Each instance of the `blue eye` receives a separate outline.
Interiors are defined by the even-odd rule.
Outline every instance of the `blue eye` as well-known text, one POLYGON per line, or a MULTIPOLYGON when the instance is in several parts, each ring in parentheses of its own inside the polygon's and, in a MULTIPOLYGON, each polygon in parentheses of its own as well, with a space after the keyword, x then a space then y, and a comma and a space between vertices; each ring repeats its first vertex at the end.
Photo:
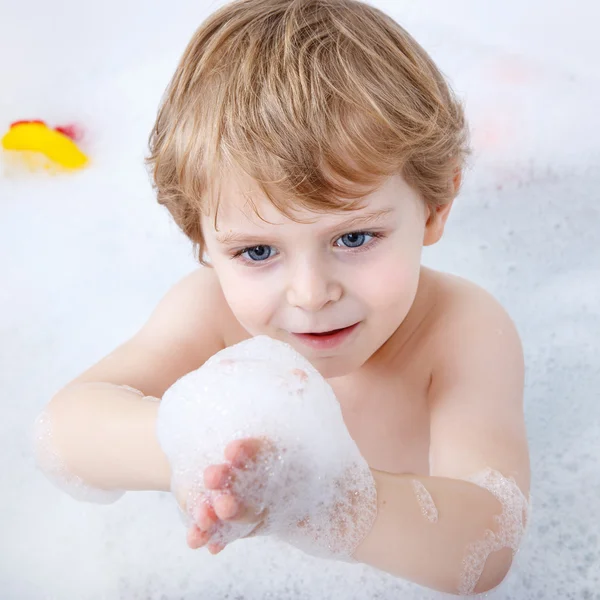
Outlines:
POLYGON ((371 237, 371 238, 375 237, 374 235, 366 232, 353 232, 344 235, 337 239, 342 241, 345 247, 351 248, 355 248, 363 246, 366 240, 367 236, 371 237))
MULTIPOLYGON (((386 237, 384 233, 378 232, 357 231, 344 234, 335 241, 335 246, 360 251, 370 249, 376 245, 375 240, 386 237)), ((248 266, 265 263, 279 253, 274 246, 260 244, 258 245, 244 248, 234 252, 231 257, 234 259, 240 259, 248 266)))
POLYGON ((245 249, 240 255, 247 255, 250 260, 254 262, 259 262, 264 261, 269 258, 274 254, 274 249, 270 246, 264 245, 260 245, 254 247, 245 249))

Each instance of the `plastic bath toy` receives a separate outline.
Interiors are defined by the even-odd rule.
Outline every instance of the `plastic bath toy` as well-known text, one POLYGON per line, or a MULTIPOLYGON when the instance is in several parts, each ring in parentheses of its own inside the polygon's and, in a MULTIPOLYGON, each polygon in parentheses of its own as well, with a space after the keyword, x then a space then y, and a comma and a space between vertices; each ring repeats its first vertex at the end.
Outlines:
MULTIPOLYGON (((86 166, 89 158, 77 147, 76 141, 80 136, 80 131, 73 125, 51 129, 44 121, 36 120, 29 121, 19 121, 12 123, 9 130, 2 138, 2 146, 5 150, 17 152, 25 155, 40 154, 49 159, 42 165, 46 168, 59 167, 68 170, 80 169, 86 166)), ((28 162, 32 165, 36 162, 29 158, 28 162)))

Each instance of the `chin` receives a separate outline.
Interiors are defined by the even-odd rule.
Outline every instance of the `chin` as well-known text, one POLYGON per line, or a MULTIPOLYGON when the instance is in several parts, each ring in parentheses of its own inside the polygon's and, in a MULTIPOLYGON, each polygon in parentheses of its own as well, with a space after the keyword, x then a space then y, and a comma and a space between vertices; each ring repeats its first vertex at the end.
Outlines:
POLYGON ((325 379, 329 379, 341 377, 348 375, 360 368, 365 361, 339 356, 331 356, 333 357, 316 358, 312 360, 307 357, 307 358, 325 379))

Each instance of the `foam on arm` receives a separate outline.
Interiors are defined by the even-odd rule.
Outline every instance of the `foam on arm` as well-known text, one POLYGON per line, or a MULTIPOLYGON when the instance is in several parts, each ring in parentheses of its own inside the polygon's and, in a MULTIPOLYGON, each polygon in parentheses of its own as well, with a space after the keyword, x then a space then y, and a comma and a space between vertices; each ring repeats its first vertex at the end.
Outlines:
POLYGON ((447 593, 465 595, 486 592, 500 584, 506 575, 523 537, 529 517, 529 502, 514 480, 488 467, 466 480, 438 477, 424 477, 412 475, 400 475, 373 471, 377 487, 378 515, 373 528, 353 555, 355 559, 421 585, 447 593))

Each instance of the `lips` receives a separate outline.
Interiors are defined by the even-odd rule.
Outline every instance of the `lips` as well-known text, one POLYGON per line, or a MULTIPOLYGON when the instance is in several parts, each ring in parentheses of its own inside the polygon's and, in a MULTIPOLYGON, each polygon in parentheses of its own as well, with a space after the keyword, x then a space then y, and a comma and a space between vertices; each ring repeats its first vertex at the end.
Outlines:
POLYGON ((341 345, 356 329, 360 323, 356 323, 356 324, 346 327, 323 332, 301 333, 293 333, 294 337, 308 346, 314 349, 319 350, 331 349, 341 345))
POLYGON ((347 328, 348 327, 342 327, 344 328, 335 329, 327 331, 321 332, 309 332, 298 334, 301 335, 305 335, 324 336, 331 335, 341 331, 347 328))

